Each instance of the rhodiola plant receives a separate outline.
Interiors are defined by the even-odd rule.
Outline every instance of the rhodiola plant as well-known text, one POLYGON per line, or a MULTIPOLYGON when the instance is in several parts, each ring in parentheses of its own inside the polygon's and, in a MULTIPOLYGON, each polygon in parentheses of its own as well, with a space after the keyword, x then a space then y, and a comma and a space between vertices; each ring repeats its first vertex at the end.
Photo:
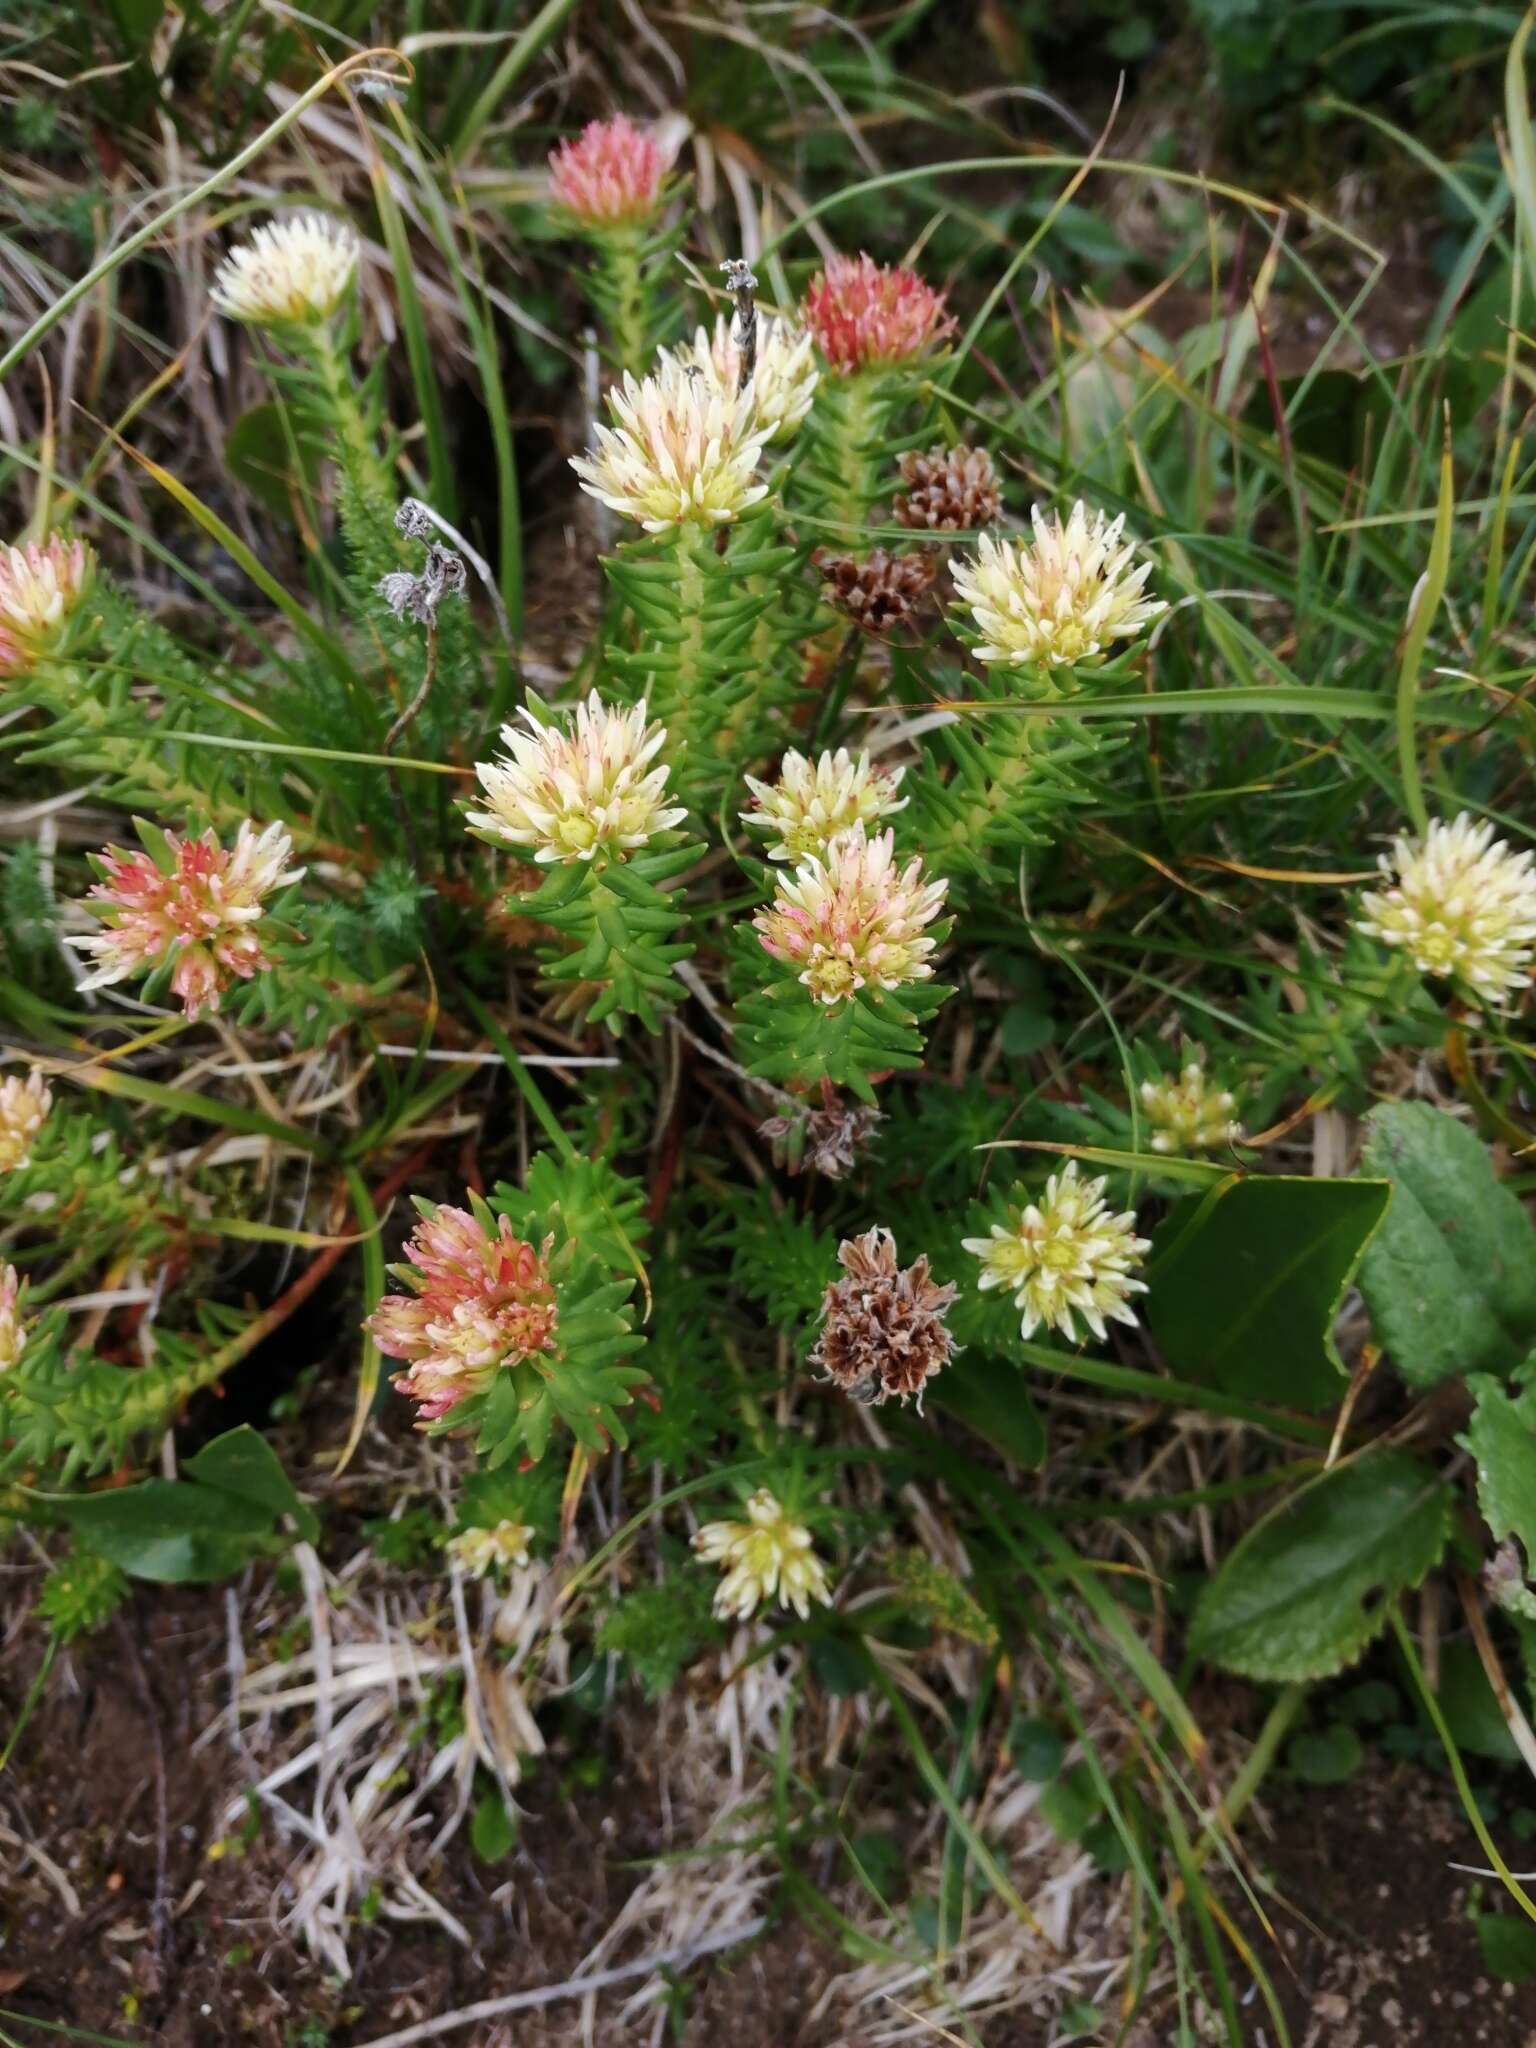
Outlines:
MULTIPOLYGON (((1124 1764, 1092 1790, 1156 1909, 1199 1868, 1179 1800, 1207 1808, 1212 1754, 1172 1676, 1183 1652, 1274 1686, 1271 1756, 1304 1687, 1364 1656, 1446 1555, 1481 1556, 1499 1652, 1517 1656, 1532 1604, 1530 1229, 1521 1211, 1536 885, 1515 799, 1529 735, 1471 691, 1469 606, 1441 607, 1454 491, 1424 566, 1376 533, 1318 623, 1319 530, 1349 529, 1352 486, 1263 439, 1225 381, 1186 449, 1167 421, 1184 383, 1129 385, 1108 449, 1077 446, 1070 391, 1011 361, 990 283, 827 202, 779 232, 768 209, 737 256, 665 128, 616 115, 530 154, 514 187, 587 380, 553 419, 537 522, 571 538, 520 591, 473 475, 445 478, 443 417, 396 373, 433 356, 390 155, 372 200, 227 222, 202 309, 265 437, 263 490, 235 507, 143 451, 135 470, 241 574, 243 598, 179 631, 83 490, 17 519, 0 560, 0 751, 47 827, 2 855, 0 995, 16 1041, 0 1083, 0 1504, 77 1547, 48 1596, 60 1641, 107 1617, 131 1575, 208 1575, 322 1539, 308 1503, 234 1429, 191 1449, 235 1376, 301 1364, 344 1403, 300 1485, 325 1503, 383 1441, 416 1505, 381 1519, 376 1557, 442 1578, 453 1685, 510 1680, 546 1654, 579 1712, 621 1672, 739 1712, 737 1755, 779 1753, 784 1853, 824 1825, 819 1778, 788 1768, 806 1701, 945 1792, 941 1934, 962 1858, 1005 1900, 1010 1878, 971 1814, 978 1757, 1027 1751, 1012 1696, 1060 1687, 1055 1744, 1092 1741, 1071 1684, 1090 1668, 1133 1725, 1124 1764), (1131 1567, 1156 1616, 1117 1598, 1121 1509, 1158 1533, 1131 1567), (1278 477, 1319 501, 1283 574, 1278 477), (471 1595, 494 1620, 495 1653, 462 1657, 471 1595), (555 584, 575 620, 550 633, 538 612, 555 584)), ((492 388, 508 292, 454 247, 495 459, 515 471, 535 433, 492 388)), ((468 1753, 497 1717, 456 1700, 433 1708, 468 1753)), ((530 1751, 537 1721, 495 1698, 530 1751)))

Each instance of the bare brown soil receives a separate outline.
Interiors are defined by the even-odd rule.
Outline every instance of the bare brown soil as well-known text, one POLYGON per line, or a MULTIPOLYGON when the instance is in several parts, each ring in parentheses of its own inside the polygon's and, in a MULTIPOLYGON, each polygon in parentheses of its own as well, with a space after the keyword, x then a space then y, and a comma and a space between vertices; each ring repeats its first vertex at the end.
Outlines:
MULTIPOLYGON (((273 1925, 272 1896, 290 1852, 264 1828, 245 1851, 208 1854, 239 1775, 227 1747, 195 1744, 226 1696, 224 1593, 200 1589, 142 1594, 102 1636, 59 1662, 0 1788, 0 1824, 51 1858, 52 1877, 7 1845, 0 1871, 0 2009, 159 2048, 345 2048, 475 2001, 565 1980, 604 1931, 664 1835, 653 1786, 614 1733, 603 1784, 567 1794, 559 1754, 524 1790, 525 1824, 513 1854, 492 1870, 459 1837, 432 1878, 434 1892, 473 1935, 467 1950, 431 1927, 379 1924, 359 1937, 355 1977, 340 1984, 273 1925)), ((1536 2048, 1536 1985, 1501 1986, 1486 1972, 1468 1908, 1478 1882, 1449 1867, 1483 1860, 1448 1785, 1419 1766, 1378 1762, 1338 1789, 1276 1790, 1248 1838, 1256 1866, 1275 1887, 1269 1905, 1281 1950, 1248 1926, 1278 1986, 1297 2048, 1536 2048)), ((700 1964, 678 1980, 675 2039, 750 2048, 863 2048, 844 2020, 810 2017, 840 1959, 787 1914, 750 1948, 700 1964)), ((449 2036, 454 2048, 550 2048, 582 2038, 613 2048, 653 2039, 654 2013, 625 2022, 612 1992, 596 2001, 586 2036, 576 2001, 449 2036)), ((9 1727, 35 1670, 41 1639, 30 1628, 15 1635, 0 1668, 0 1727, 9 1727)), ((1045 2048, 1035 2022, 992 2019, 980 2031, 987 2048, 1045 2048)), ((1253 2048, 1276 2048, 1274 2030, 1256 1997, 1243 2010, 1253 2048)), ((1159 2048, 1174 2026, 1170 2015, 1131 2034, 1137 2048, 1159 2048)), ((1496 1887, 1482 1885, 1483 1909, 1497 1908, 1496 1887)))

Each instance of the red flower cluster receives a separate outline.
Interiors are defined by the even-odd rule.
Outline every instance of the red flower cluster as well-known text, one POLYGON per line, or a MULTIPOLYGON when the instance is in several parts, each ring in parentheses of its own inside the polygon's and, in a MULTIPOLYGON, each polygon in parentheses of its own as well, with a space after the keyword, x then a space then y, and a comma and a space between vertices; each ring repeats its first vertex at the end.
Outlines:
POLYGON ((801 315, 829 366, 844 376, 868 368, 911 360, 954 333, 957 323, 946 313, 944 295, 931 289, 916 272, 901 266, 880 266, 862 252, 858 257, 834 256, 807 289, 801 315))

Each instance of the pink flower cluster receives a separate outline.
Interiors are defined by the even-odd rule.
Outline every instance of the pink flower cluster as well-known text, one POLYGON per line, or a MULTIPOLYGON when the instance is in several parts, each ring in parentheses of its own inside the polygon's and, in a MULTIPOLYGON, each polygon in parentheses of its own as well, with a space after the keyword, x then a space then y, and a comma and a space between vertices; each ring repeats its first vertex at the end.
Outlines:
POLYGON ((831 369, 846 376, 873 367, 911 360, 955 332, 956 322, 945 311, 945 295, 930 288, 915 271, 901 266, 880 266, 862 252, 858 257, 833 256, 807 289, 801 317, 831 369))
POLYGON ((94 563, 92 553, 81 541, 54 536, 41 545, 35 542, 0 549, 0 679, 28 674, 40 657, 56 652, 63 642, 70 619, 91 586, 94 563))
POLYGON ((412 1292, 384 1297, 365 1324, 382 1352, 408 1362, 409 1370, 392 1380, 395 1389, 417 1403, 420 1421, 434 1421, 466 1399, 485 1390, 499 1371, 549 1348, 558 1324, 557 1301, 548 1266, 549 1239, 540 1250, 516 1237, 508 1219, 503 1216, 494 1235, 473 1213, 442 1205, 423 1218, 406 1247, 407 1261, 390 1269, 412 1292))
POLYGON ((238 979, 248 979, 272 965, 258 929, 265 899, 273 890, 299 880, 304 872, 286 867, 293 848, 288 834, 277 824, 260 831, 248 820, 240 826, 233 849, 226 850, 211 830, 196 839, 164 834, 169 866, 162 867, 146 853, 110 846, 94 861, 99 878, 89 897, 105 929, 71 943, 98 958, 97 968, 80 986, 91 990, 172 964, 171 987, 191 1019, 218 1008, 220 995, 238 979))
POLYGON ((551 189, 554 200, 583 223, 597 227, 636 224, 655 212, 668 163, 653 135, 638 128, 621 113, 608 121, 592 121, 577 139, 564 142, 549 156, 551 189))

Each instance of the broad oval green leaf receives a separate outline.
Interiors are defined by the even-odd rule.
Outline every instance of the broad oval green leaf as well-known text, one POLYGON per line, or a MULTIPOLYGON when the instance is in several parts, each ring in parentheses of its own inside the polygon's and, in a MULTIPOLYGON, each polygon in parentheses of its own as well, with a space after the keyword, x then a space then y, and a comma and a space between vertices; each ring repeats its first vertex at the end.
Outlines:
POLYGON ((1196 1608, 1190 1641, 1196 1653, 1246 1677, 1273 1683, 1328 1677, 1356 1659, 1384 1624, 1393 1599, 1419 1584, 1439 1558, 1449 1534, 1452 1496, 1429 1468, 1407 1454, 1389 1450, 1369 1453, 1309 1483, 1263 1520, 1236 1546, 1204 1591, 1196 1608))
POLYGON ((1394 1192, 1391 1210, 1361 1263, 1360 1284, 1378 1337, 1401 1375, 1414 1386, 1427 1386, 1459 1373, 1508 1373, 1536 1347, 1536 1237, 1518 1199, 1499 1183, 1481 1140, 1457 1119, 1423 1104, 1391 1103, 1372 1111, 1363 1158, 1365 1171, 1390 1179, 1394 1192))
POLYGON ((136 1485, 73 1498, 59 1506, 80 1544, 136 1578, 165 1583, 214 1581, 238 1570, 263 1548, 273 1525, 267 1509, 210 1487, 158 1479, 136 1485))
POLYGON ((1330 1406, 1343 1392, 1343 1370, 1330 1333, 1339 1301, 1387 1208, 1391 1193, 1385 1182, 1254 1175, 1236 1181, 1195 1205, 1185 1205, 1160 1235, 1148 1302, 1148 1323, 1172 1370, 1185 1377, 1233 1393, 1312 1411, 1330 1406))

